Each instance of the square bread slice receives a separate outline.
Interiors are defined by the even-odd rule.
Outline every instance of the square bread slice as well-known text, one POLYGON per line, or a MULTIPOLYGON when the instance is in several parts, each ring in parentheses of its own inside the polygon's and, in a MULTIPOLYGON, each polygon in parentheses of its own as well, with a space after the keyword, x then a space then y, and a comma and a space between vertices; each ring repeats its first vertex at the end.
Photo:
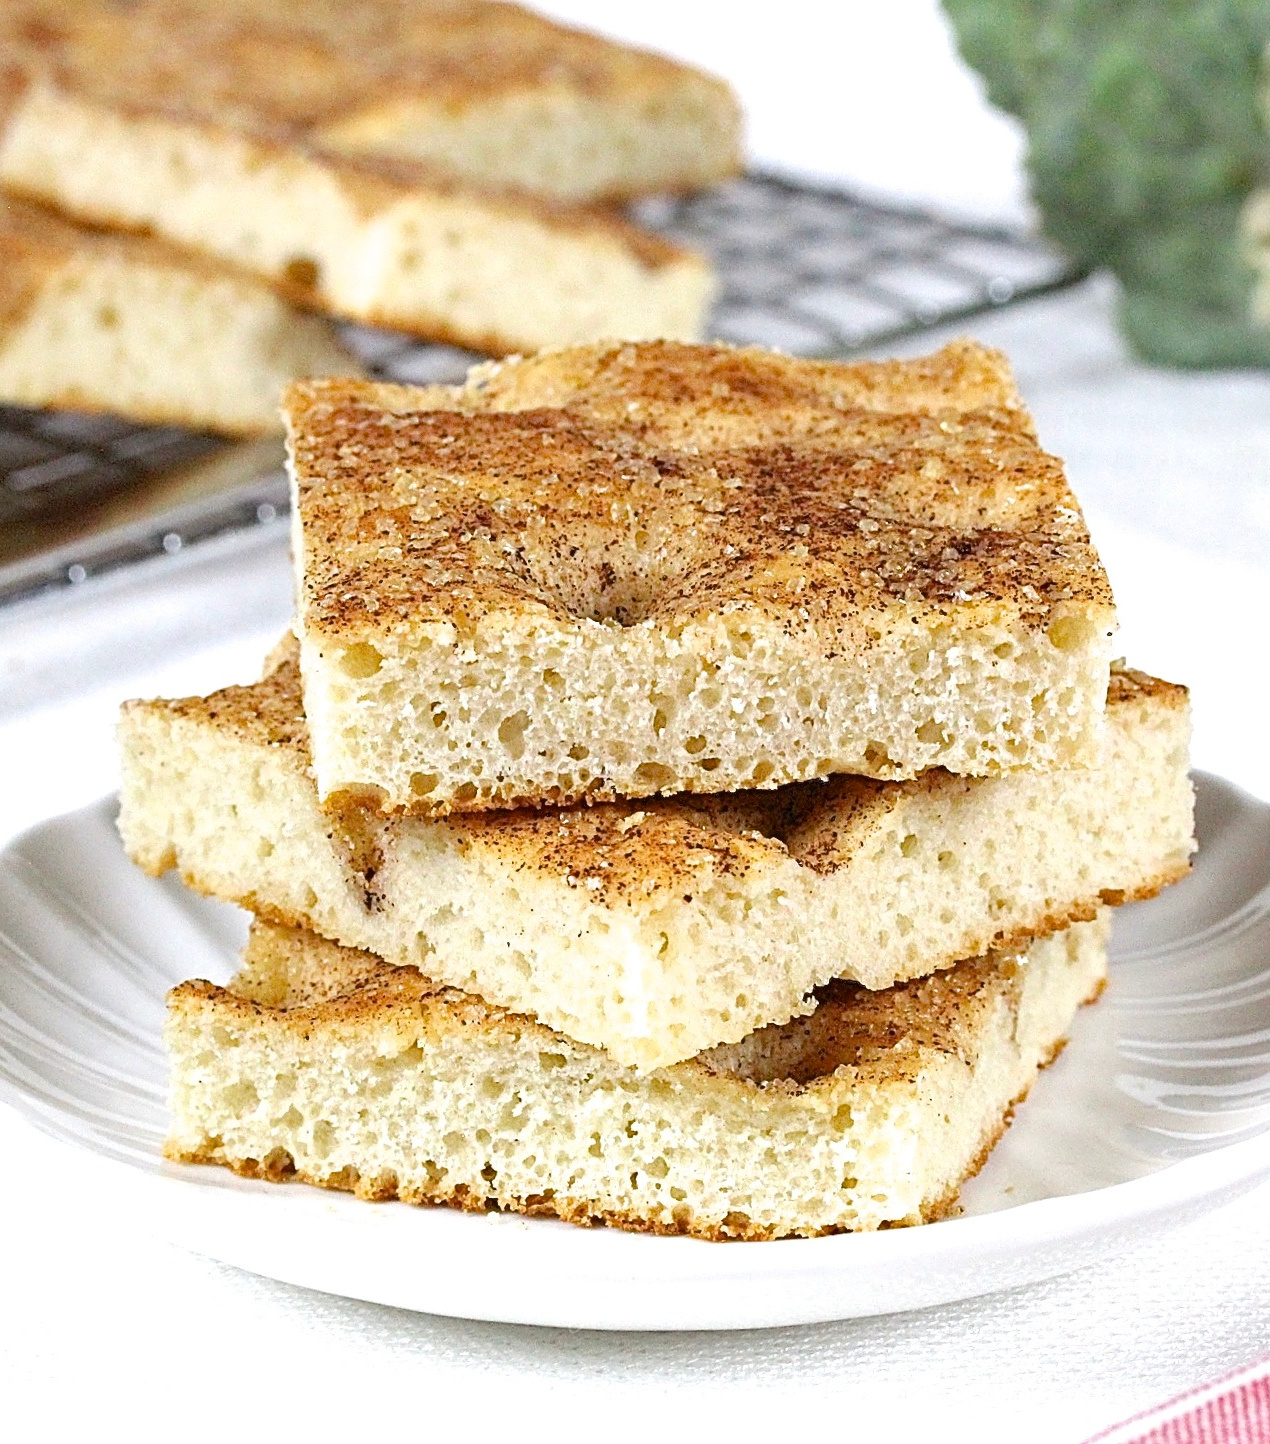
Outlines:
POLYGON ((108 236, 66 223, 51 213, 10 201, 0 201, 0 401, 11 404, 115 413, 148 423, 170 423, 242 437, 279 431, 278 399, 284 385, 298 376, 356 372, 359 363, 338 344, 325 321, 299 313, 258 280, 142 238, 108 236))
POLYGON ((183 701, 134 702, 123 710, 120 829, 130 856, 150 873, 176 867, 193 887, 426 973, 608 1050, 618 1063, 648 1070, 813 1009, 813 988, 841 976, 878 989, 1092 915, 1100 904, 1147 896, 1186 872, 1192 841, 1192 795, 1187 773, 1188 710, 1185 690, 1130 672, 1113 672, 1105 768, 970 781, 937 771, 909 784, 842 778, 763 793, 550 810, 384 820, 357 810, 325 814, 312 783, 297 669, 288 659, 263 683, 183 701))
POLYGON ((908 779, 935 765, 972 776, 1096 761, 1115 619, 1110 588, 1059 461, 1042 450, 1001 355, 965 341, 918 362, 820 363, 753 349, 656 343, 579 348, 479 369, 465 388, 298 382, 285 398, 294 489, 299 638, 314 767, 322 797, 354 791, 387 811, 433 812, 686 792, 728 792, 838 773, 908 779))
POLYGON ((768 1239, 923 1222, 952 1212, 961 1183, 980 1168, 1039 1069, 1059 1050, 1079 1005, 1097 995, 1106 976, 1106 915, 1012 953, 996 954, 882 993, 835 983, 812 1016, 641 1077, 602 1053, 421 975, 298 932, 256 924, 241 972, 228 988, 188 981, 170 993, 166 1041, 171 1064, 171 1132, 165 1151, 174 1160, 219 1164, 271 1181, 293 1178, 374 1198, 507 1210, 707 1239, 768 1239))
POLYGON ((0 181, 7 189, 92 224, 150 233, 253 273, 299 305, 495 354, 612 336, 694 338, 701 334, 714 289, 713 271, 705 258, 644 233, 613 216, 481 191, 418 175, 417 168, 383 163, 373 168, 215 125, 154 113, 112 109, 41 83, 32 87, 0 133, 0 181))
POLYGON ((4 60, 57 76, 67 88, 115 111, 165 113, 285 138, 293 145, 421 162, 437 175, 569 202, 609 201, 641 194, 695 189, 733 174, 741 163, 739 104, 726 83, 691 67, 551 21, 519 6, 472 0, 221 0, 214 4, 177 0, 76 0, 7 0, 0 11, 4 60))

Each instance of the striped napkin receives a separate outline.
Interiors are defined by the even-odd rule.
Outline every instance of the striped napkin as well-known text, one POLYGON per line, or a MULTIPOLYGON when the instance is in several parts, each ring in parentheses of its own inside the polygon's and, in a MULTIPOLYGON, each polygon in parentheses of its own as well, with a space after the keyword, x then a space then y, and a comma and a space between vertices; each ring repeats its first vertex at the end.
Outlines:
POLYGON ((1089 1439, 1085 1444, 1270 1444, 1270 1355, 1210 1384, 1191 1391, 1159 1407, 1145 1412, 1089 1439))

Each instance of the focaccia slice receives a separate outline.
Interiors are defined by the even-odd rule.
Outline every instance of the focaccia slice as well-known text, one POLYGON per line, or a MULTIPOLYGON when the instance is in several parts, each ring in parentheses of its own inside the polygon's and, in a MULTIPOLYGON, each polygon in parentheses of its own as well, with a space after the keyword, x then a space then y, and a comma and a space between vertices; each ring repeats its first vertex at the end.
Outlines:
POLYGON ((109 236, 67 223, 47 211, 0 200, 0 401, 17 405, 115 413, 146 423, 175 424, 237 437, 280 431, 278 404, 282 388, 298 376, 357 373, 360 364, 336 340, 325 321, 299 312, 254 278, 143 238, 109 236))
POLYGON ((389 821, 353 809, 334 816, 322 811, 311 776, 297 671, 292 657, 262 683, 191 700, 130 703, 124 711, 121 829, 130 856, 152 874, 174 867, 196 888, 404 964, 605 1049, 621 1064, 649 1070, 814 1009, 816 987, 843 976, 877 989, 1093 915, 1098 906, 1149 895, 1186 872, 1193 844, 1192 795, 1187 772, 1188 711, 1185 690, 1129 671, 1113 673, 1106 764, 1101 769, 971 780, 936 771, 908 784, 844 778, 761 794, 389 821))
POLYGON ((828 988, 812 1018, 755 1033, 743 1042, 641 1077, 592 1049, 419 974, 293 931, 256 924, 242 971, 227 989, 192 981, 172 991, 166 1037, 172 1068, 170 1158, 221 1164, 253 1177, 302 1180, 371 1198, 552 1215, 574 1222, 717 1239, 769 1239, 924 1222, 951 1212, 961 1183, 981 1166, 1034 1077, 1060 1047, 1079 1005, 1099 993, 1106 971, 1106 916, 1014 952, 1001 953, 877 994, 843 983, 828 988))
POLYGON ((1059 460, 1040 448, 1003 356, 966 341, 914 362, 813 362, 753 349, 654 343, 570 349, 480 370, 460 389, 313 382, 291 388, 286 403, 294 487, 299 640, 315 772, 322 797, 353 791, 387 811, 441 812, 659 794, 728 792, 841 773, 908 779, 936 765, 968 776, 1096 763, 1115 617, 1109 584, 1059 460))
MULTIPOLYGON (((477 0, 360 0, 352 5, 333 0, 130 0, 125 6, 108 0, 6 0, 0 11, 0 54, 5 64, 53 78, 69 94, 90 102, 107 116, 161 115, 228 126, 242 134, 272 136, 293 147, 415 162, 434 174, 489 189, 512 189, 556 201, 590 203, 702 187, 734 173, 741 164, 741 120, 738 102, 726 83, 693 67, 557 23, 520 6, 477 0)), ((42 153, 52 168, 72 164, 58 126, 44 131, 42 153)))

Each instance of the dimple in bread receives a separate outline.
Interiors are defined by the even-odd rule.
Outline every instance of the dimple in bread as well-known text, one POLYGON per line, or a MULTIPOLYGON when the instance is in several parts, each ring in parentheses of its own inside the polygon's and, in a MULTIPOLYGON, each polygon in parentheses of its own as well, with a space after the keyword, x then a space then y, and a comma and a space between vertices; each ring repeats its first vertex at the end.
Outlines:
POLYGON ((356 371, 356 360, 338 344, 324 321, 299 313, 256 279, 146 239, 105 235, 69 224, 51 213, 10 201, 0 202, 0 401, 19 405, 115 412, 147 423, 170 423, 244 437, 280 430, 277 403, 281 387, 298 376, 356 371))
POLYGON ((608 1050, 617 1062, 647 1071, 814 1008, 813 988, 844 975, 878 989, 1092 915, 1100 904, 1149 895, 1186 872, 1193 844, 1186 691, 1133 672, 1113 672, 1103 768, 969 780, 938 771, 906 784, 845 777, 765 792, 522 812, 380 819, 357 809, 324 814, 312 782, 296 664, 289 657, 262 683, 194 699, 128 703, 121 724, 123 771, 119 825, 130 856, 153 874, 174 866, 196 888, 404 964, 608 1050))
POLYGON ((950 1212, 962 1182, 980 1166, 1040 1067, 1058 1050, 1080 1003, 1096 995, 1105 977, 1106 915, 1011 954, 998 954, 877 994, 842 983, 829 988, 811 1018, 753 1034, 743 1042, 641 1077, 601 1052, 420 975, 296 932, 255 924, 243 969, 227 989, 192 981, 172 991, 166 1033, 172 1072, 170 1158, 225 1165, 252 1176, 299 1179, 373 1198, 511 1210, 661 1233, 757 1240, 922 1222, 950 1212))
POLYGON ((1002 356, 965 341, 915 363, 806 362, 761 351, 653 342, 569 349, 478 370, 465 388, 410 388, 342 382, 297 383, 285 398, 294 485, 301 663, 315 774, 323 798, 354 790, 386 810, 444 811, 679 792, 727 792, 840 773, 906 779, 936 765, 967 776, 1077 765, 1097 758, 1114 620, 1111 591, 1059 462, 1040 448, 1002 356))

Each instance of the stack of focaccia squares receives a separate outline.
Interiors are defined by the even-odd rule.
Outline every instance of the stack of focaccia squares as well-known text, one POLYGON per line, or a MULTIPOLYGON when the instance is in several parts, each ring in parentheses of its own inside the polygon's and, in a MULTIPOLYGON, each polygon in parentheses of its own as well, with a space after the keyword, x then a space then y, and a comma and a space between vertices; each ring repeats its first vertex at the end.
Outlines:
POLYGON ((1112 664, 1112 594, 1058 460, 1040 449, 1003 357, 966 342, 916 362, 813 363, 755 350, 658 342, 564 349, 478 368, 458 389, 317 380, 292 387, 287 402, 295 492, 296 626, 257 684, 194 699, 128 704, 121 831, 135 861, 254 912, 244 967, 228 987, 189 981, 171 994, 172 1157, 404 1200, 511 1209, 710 1238, 761 1239, 923 1221, 945 1214, 1106 974, 1107 907, 1152 894, 1185 873, 1193 846, 1186 691, 1112 664))

